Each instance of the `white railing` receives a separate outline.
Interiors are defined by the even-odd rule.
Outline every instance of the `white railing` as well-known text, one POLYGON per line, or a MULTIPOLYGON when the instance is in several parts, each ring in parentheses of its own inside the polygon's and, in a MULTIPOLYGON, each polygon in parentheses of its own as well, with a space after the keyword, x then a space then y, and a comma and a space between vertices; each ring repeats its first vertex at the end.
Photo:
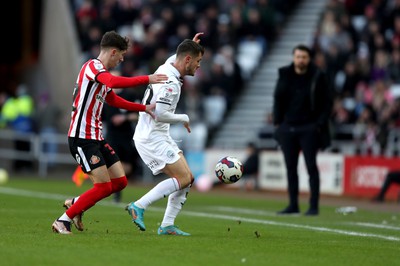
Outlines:
POLYGON ((43 177, 47 176, 49 164, 51 163, 58 164, 76 164, 69 151, 68 143, 66 135, 57 133, 55 134, 45 133, 41 134, 31 133, 19 133, 15 131, 6 129, 0 129, 0 158, 12 160, 19 159, 35 162, 38 164, 38 174, 43 177), (30 142, 30 150, 24 151, 16 150, 13 144, 17 140, 30 142), (48 144, 57 144, 57 153, 47 153, 43 147, 48 144))

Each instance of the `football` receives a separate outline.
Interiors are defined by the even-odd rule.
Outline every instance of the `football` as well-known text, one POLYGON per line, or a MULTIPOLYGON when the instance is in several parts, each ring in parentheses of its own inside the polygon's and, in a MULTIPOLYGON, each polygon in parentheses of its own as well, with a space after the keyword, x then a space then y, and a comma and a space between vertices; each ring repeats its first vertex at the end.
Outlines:
POLYGON ((8 173, 5 169, 1 168, 0 169, 0 185, 6 184, 9 178, 8 173))
POLYGON ((230 156, 226 156, 219 160, 215 167, 215 172, 218 179, 224 183, 229 184, 235 183, 236 182, 242 177, 243 171, 243 165, 240 160, 235 157, 230 156))

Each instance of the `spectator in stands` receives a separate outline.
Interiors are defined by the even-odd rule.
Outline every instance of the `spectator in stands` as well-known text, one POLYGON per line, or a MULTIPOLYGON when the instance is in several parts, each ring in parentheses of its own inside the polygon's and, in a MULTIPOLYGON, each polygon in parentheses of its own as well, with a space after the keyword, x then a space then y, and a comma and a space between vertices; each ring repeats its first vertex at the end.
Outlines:
POLYGON ((398 49, 393 49, 392 53, 391 54, 390 61, 387 67, 388 67, 389 75, 389 79, 393 81, 393 83, 398 84, 400 84, 400 50, 398 49))
POLYGON ((294 214, 300 211, 298 202, 299 186, 299 179, 297 171, 298 159, 301 150, 303 153, 309 175, 310 191, 310 197, 309 208, 305 215, 319 215, 319 197, 320 185, 319 172, 316 159, 319 148, 325 148, 329 140, 328 121, 331 114, 332 104, 332 94, 326 74, 315 66, 311 61, 311 49, 304 45, 297 45, 293 50, 293 61, 290 65, 279 68, 279 75, 274 94, 274 124, 277 128, 275 133, 284 155, 287 173, 289 198, 289 205, 277 214, 294 214))
MULTIPOLYGON (((34 122, 33 118, 34 108, 34 102, 32 98, 28 93, 26 84, 17 85, 13 95, 6 100, 2 108, 1 113, 2 118, 6 125, 16 133, 17 137, 14 143, 15 150, 24 153, 24 155, 32 151, 31 143, 27 135, 34 132, 34 122)), ((13 161, 13 170, 17 172, 20 171, 29 171, 33 169, 33 164, 31 160, 24 159, 23 154, 13 161)))
POLYGON ((399 184, 400 186, 400 171, 398 170, 394 170, 396 171, 391 171, 386 175, 385 180, 379 192, 372 200, 375 202, 384 202, 385 196, 386 193, 393 183, 394 184, 399 184))
POLYGON ((55 166, 55 162, 54 159, 58 151, 58 144, 56 139, 56 135, 59 131, 59 122, 62 115, 61 110, 58 105, 54 104, 51 100, 49 92, 45 91, 40 94, 37 108, 35 111, 35 122, 37 130, 40 135, 44 145, 41 148, 48 158, 47 162, 49 167, 55 166))

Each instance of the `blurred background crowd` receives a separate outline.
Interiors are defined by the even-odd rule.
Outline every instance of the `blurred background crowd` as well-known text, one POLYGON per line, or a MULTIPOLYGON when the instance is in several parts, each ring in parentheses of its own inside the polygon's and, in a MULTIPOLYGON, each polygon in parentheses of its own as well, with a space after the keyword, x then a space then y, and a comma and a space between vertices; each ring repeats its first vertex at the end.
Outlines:
MULTIPOLYGON (((153 73, 175 50, 178 44, 185 38, 192 38, 196 32, 205 32, 200 43, 206 47, 205 56, 195 77, 185 79, 181 100, 177 112, 189 114, 193 125, 193 133, 197 141, 185 141, 182 148, 189 150, 201 150, 209 147, 211 140, 243 92, 257 70, 262 59, 268 57, 271 45, 279 38, 282 29, 292 12, 302 1, 298 0, 215 0, 70 0, 68 4, 78 38, 81 63, 98 55, 100 39, 105 31, 114 30, 130 38, 132 43, 124 62, 114 71, 124 76, 133 76, 153 73)), ((355 153, 394 156, 400 149, 400 0, 327 0, 314 35, 307 44, 314 50, 314 62, 328 73, 335 91, 335 102, 332 117, 332 133, 336 141, 347 141, 354 146, 355 153)), ((0 106, 1 110, 0 127, 24 132, 52 132, 65 133, 65 124, 60 125, 62 115, 68 116, 70 111, 60 110, 57 97, 50 89, 34 90, 15 73, 9 74, 7 57, 1 68, 0 106)), ((139 89, 131 91, 139 102, 143 90, 139 89)), ((179 128, 171 127, 178 139, 184 139, 179 128)), ((41 42, 33 39, 33 47, 41 42)), ((71 95, 74 81, 71 80, 71 95)))
POLYGON ((321 15, 320 21, 312 45, 315 52, 315 62, 328 72, 335 90, 335 99, 332 117, 336 134, 335 139, 341 139, 354 140, 356 147, 356 153, 380 155, 398 155, 398 131, 400 124, 400 78, 400 0, 342 1, 331 0, 321 15))

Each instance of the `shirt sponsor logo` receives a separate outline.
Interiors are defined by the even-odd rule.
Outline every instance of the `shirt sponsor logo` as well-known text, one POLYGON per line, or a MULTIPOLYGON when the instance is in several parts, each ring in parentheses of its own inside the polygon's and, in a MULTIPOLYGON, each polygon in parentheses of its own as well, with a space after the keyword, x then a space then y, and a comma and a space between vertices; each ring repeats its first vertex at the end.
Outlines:
POLYGON ((151 170, 155 169, 159 164, 158 163, 156 160, 154 160, 147 164, 147 165, 150 169, 151 170))
POLYGON ((100 158, 98 156, 94 155, 92 155, 92 157, 90 159, 90 164, 94 165, 100 162, 100 158))
POLYGON ((102 102, 103 104, 105 101, 105 100, 101 95, 97 94, 96 97, 96 99, 102 102))
POLYGON ((160 96, 159 101, 170 103, 172 102, 171 99, 165 98, 166 97, 161 97, 160 96))

